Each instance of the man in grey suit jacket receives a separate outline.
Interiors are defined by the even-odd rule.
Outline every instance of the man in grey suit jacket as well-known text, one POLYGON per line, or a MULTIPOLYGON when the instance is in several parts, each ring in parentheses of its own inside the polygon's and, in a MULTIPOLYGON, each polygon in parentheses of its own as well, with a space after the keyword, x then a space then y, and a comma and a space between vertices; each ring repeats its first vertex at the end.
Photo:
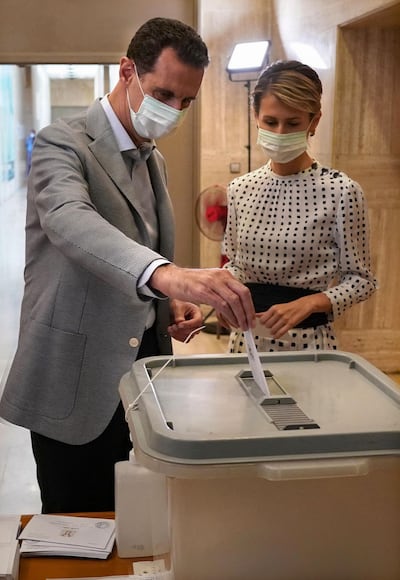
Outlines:
POLYGON ((197 95, 208 60, 207 48, 194 30, 176 20, 156 18, 144 24, 137 32, 120 64, 120 78, 112 92, 92 105, 85 114, 58 121, 40 131, 36 139, 28 185, 25 283, 18 347, 0 404, 0 415, 9 421, 30 429, 44 512, 62 512, 112 510, 114 506, 114 463, 127 458, 131 444, 118 393, 119 380, 137 357, 171 353, 170 336, 182 341, 203 322, 197 303, 209 303, 233 326, 247 328, 253 324, 254 311, 249 291, 224 270, 181 269, 172 263, 174 240, 172 208, 167 190, 164 161, 152 140, 167 134, 179 124, 186 109, 197 95))

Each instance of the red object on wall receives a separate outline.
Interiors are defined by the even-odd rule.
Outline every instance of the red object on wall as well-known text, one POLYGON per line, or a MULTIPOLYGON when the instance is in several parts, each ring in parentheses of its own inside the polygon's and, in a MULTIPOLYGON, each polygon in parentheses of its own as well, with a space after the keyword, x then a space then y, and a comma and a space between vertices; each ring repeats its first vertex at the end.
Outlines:
POLYGON ((227 214, 227 206, 217 205, 211 205, 206 208, 206 217, 207 221, 212 222, 220 221, 224 222, 225 227, 226 226, 227 214))

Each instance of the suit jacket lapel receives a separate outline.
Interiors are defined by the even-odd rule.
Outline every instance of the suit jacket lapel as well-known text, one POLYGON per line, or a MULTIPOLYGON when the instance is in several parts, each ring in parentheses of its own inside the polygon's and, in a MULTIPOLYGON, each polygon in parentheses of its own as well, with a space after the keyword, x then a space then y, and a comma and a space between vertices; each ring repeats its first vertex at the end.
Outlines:
MULTIPOLYGON (((88 146, 97 160, 133 208, 138 218, 141 222, 141 229, 147 240, 148 237, 147 230, 141 214, 140 205, 136 202, 133 185, 113 132, 99 100, 96 100, 87 111, 87 133, 93 140, 88 146)), ((174 244, 174 216, 170 198, 165 184, 162 178, 158 159, 159 153, 154 151, 147 160, 148 169, 154 193, 156 197, 159 224, 160 254, 173 260, 174 244)))
POLYGON ((87 133, 93 140, 88 146, 99 163, 113 181, 116 186, 127 199, 135 208, 138 212, 139 207, 136 207, 133 186, 126 165, 119 149, 114 134, 100 103, 98 100, 89 108, 87 115, 87 133))
POLYGON ((132 181, 111 127, 99 100, 96 100, 88 110, 87 117, 87 133, 93 140, 88 146, 98 162, 104 169, 120 192, 126 199, 134 212, 137 225, 141 233, 143 243, 150 247, 150 240, 145 222, 141 213, 141 208, 136 199, 132 181))

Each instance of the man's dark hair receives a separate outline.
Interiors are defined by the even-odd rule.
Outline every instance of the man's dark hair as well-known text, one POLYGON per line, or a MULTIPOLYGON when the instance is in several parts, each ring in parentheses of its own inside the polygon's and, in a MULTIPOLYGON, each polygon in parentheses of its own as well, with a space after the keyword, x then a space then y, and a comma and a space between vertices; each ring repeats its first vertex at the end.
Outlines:
POLYGON ((138 74, 143 74, 152 71, 157 60, 163 49, 170 47, 174 49, 182 62, 195 68, 205 68, 209 64, 209 60, 207 47, 196 31, 191 27, 178 20, 158 17, 149 20, 142 25, 137 31, 131 41, 127 51, 127 57, 133 60, 137 66, 138 74))

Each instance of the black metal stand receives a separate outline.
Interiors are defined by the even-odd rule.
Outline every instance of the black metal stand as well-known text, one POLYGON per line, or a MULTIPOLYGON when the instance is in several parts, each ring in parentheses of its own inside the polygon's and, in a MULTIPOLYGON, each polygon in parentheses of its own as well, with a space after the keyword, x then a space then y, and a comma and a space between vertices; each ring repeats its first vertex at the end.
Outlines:
POLYGON ((214 322, 207 322, 208 318, 216 311, 212 308, 203 319, 203 323, 205 327, 203 332, 210 334, 216 334, 218 340, 221 335, 225 335, 230 334, 229 330, 221 326, 218 321, 214 322))
POLYGON ((247 80, 244 85, 247 90, 247 110, 248 114, 247 117, 248 121, 247 140, 247 145, 245 146, 248 152, 248 172, 252 171, 251 170, 251 91, 250 80, 247 80))

